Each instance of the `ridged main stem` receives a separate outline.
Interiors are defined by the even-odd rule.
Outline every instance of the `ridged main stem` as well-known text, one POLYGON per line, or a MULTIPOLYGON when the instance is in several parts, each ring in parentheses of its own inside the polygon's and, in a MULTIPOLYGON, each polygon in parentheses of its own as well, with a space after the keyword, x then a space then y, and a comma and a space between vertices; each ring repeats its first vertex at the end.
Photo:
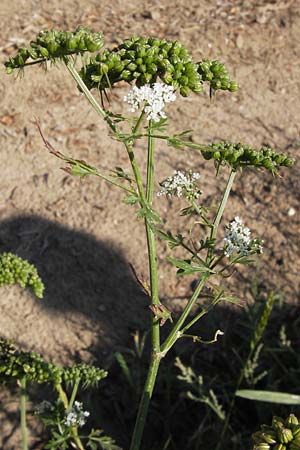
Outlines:
POLYGON ((22 446, 22 450, 28 450, 27 436, 26 415, 26 377, 24 377, 20 380, 21 390, 21 412, 20 410, 21 418, 21 426, 22 446))
MULTIPOLYGON (((147 377, 140 402, 135 425, 131 443, 130 450, 139 450, 141 442, 149 407, 158 371, 161 358, 159 355, 160 349, 160 332, 158 320, 154 318, 152 320, 152 354, 147 377)), ((157 262, 154 233, 149 223, 149 219, 145 218, 145 226, 146 230, 150 277, 151 300, 151 304, 155 306, 159 304, 158 285, 157 262)), ((149 124, 148 147, 147 174, 146 197, 147 205, 151 207, 153 198, 154 180, 154 139, 150 136, 151 132, 151 120, 149 124)))

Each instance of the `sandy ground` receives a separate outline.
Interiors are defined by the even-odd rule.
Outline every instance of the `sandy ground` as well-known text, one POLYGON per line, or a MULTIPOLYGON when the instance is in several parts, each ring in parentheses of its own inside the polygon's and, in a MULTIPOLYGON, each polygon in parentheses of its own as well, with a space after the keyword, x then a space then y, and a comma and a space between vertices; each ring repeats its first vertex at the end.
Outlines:
MULTIPOLYGON (((94 178, 79 180, 59 170, 60 162, 46 151, 34 123, 34 116, 38 117, 45 134, 56 149, 107 170, 116 166, 129 167, 122 146, 108 138, 106 128, 79 93, 64 69, 52 68, 45 73, 40 67, 25 71, 25 78, 16 80, 0 72, 0 139, 1 143, 0 216, 0 250, 14 252, 36 264, 46 284, 45 298, 40 302, 19 288, 2 289, 0 293, 0 335, 14 339, 23 348, 38 351, 48 359, 60 363, 97 358, 102 362, 119 346, 130 342, 132 332, 137 329, 145 330, 148 326, 147 298, 137 283, 130 265, 134 267, 138 276, 147 280, 147 261, 142 223, 136 221, 134 211, 121 203, 120 192, 94 178)), ((68 1, 2 0, 0 5, 1 29, 0 46, 2 60, 15 53, 15 45, 24 45, 42 29, 56 28, 73 29, 82 24, 104 33, 106 44, 110 48, 133 34, 152 35, 182 41, 197 61, 205 57, 223 60, 241 87, 237 94, 219 93, 212 102, 206 93, 180 100, 168 108, 173 132, 192 128, 194 140, 200 142, 225 139, 244 142, 257 147, 267 145, 288 153, 299 161, 300 137, 299 129, 300 63, 300 0, 250 1, 135 1, 68 1)), ((228 220, 239 213, 256 235, 261 235, 265 241, 265 252, 258 268, 238 274, 232 288, 244 300, 252 280, 258 277, 262 290, 277 288, 287 301, 297 303, 299 299, 299 228, 300 172, 298 163, 293 170, 281 170, 282 178, 273 178, 269 173, 244 171, 234 186, 230 210, 225 213, 228 220)), ((224 176, 216 184, 211 163, 204 162, 196 153, 175 150, 160 144, 157 150, 157 181, 169 175, 174 169, 191 168, 200 171, 204 202, 212 204, 224 184, 224 176)), ((161 296, 175 312, 185 303, 179 298, 189 293, 192 279, 178 280, 174 270, 164 261, 168 250, 159 243, 160 279, 161 296)), ((14 404, 9 403, 7 393, 3 393, 0 415, 4 429, 0 432, 0 447, 7 450, 18 449, 19 430, 15 427, 14 404)), ((156 205, 166 223, 166 229, 182 232, 187 222, 176 214, 182 204, 175 201, 156 200, 156 205)), ((117 112, 125 112, 126 108, 122 100, 127 88, 122 86, 115 89, 111 97, 112 108, 117 112)), ((143 144, 137 156, 142 164, 145 153, 143 144)))

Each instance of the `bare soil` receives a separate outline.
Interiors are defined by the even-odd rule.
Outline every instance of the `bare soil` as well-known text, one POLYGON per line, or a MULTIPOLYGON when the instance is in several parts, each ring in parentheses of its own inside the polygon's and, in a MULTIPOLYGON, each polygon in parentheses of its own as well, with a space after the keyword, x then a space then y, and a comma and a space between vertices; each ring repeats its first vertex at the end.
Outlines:
MULTIPOLYGON (((60 161, 46 152, 34 122, 35 115, 40 120, 44 133, 56 149, 108 171, 116 166, 130 167, 121 145, 108 137, 106 128, 82 96, 64 69, 53 67, 45 73, 40 67, 27 70, 22 80, 0 73, 0 135, 1 147, 0 251, 11 251, 35 263, 46 285, 45 297, 41 302, 17 287, 0 290, 0 334, 15 341, 23 348, 40 352, 47 359, 63 364, 79 361, 103 361, 122 345, 128 345, 135 329, 147 330, 149 317, 148 299, 137 282, 131 264, 139 278, 148 280, 145 240, 142 223, 136 220, 134 210, 121 203, 120 193, 96 178, 76 179, 60 170, 60 161)), ((258 280, 263 290, 275 289, 281 292, 285 301, 299 305, 300 239, 300 171, 299 166, 300 124, 300 4, 299 0, 249 1, 230 0, 128 1, 65 0, 61 1, 2 0, 0 7, 1 27, 0 48, 2 61, 14 54, 18 45, 25 45, 42 29, 75 29, 80 23, 103 33, 107 47, 113 47, 132 34, 151 35, 181 41, 197 61, 205 57, 224 61, 241 89, 235 93, 218 93, 211 102, 207 92, 181 99, 169 107, 172 132, 193 128, 193 138, 197 143, 225 139, 244 142, 258 148, 267 145, 290 154, 298 160, 295 168, 281 170, 281 177, 272 177, 270 173, 244 171, 234 186, 230 207, 225 216, 228 220, 239 214, 253 231, 265 240, 265 252, 257 268, 237 273, 231 289, 243 300, 247 299, 250 280, 258 280)), ((216 183, 212 163, 203 160, 197 153, 176 150, 161 144, 157 149, 157 181, 169 175, 174 169, 191 168, 200 172, 204 203, 215 204, 224 184, 225 171, 216 183)), ((159 247, 161 297, 173 311, 181 310, 194 279, 177 279, 174 269, 164 260, 169 251, 162 242, 159 247)), ((4 390, 0 415, 0 448, 10 450, 19 448, 19 430, 16 424, 16 405, 4 390)), ((156 205, 165 220, 166 230, 184 231, 187 219, 178 218, 179 202, 158 199, 156 205)), ((116 113, 126 111, 123 98, 127 88, 122 85, 111 94, 111 106, 116 113)), ((137 156, 142 163, 146 154, 142 144, 137 156)))

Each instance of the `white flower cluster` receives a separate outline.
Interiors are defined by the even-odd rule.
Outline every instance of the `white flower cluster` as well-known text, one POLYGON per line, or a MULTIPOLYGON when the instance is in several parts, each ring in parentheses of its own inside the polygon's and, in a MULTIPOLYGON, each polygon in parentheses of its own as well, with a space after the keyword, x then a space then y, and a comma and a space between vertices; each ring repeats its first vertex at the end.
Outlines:
POLYGON ((176 97, 173 87, 162 83, 155 83, 152 85, 145 85, 138 88, 137 86, 133 86, 129 93, 124 97, 124 101, 128 103, 131 107, 130 109, 133 113, 142 106, 140 105, 145 105, 144 109, 147 116, 147 120, 151 119, 157 123, 162 118, 166 118, 166 114, 163 110, 165 104, 170 102, 175 101, 176 97))
POLYGON ((226 232, 223 240, 225 243, 223 248, 225 256, 229 257, 236 253, 236 254, 240 254, 245 256, 256 253, 262 253, 262 241, 258 239, 251 240, 251 232, 249 228, 244 226, 241 218, 237 216, 226 226, 226 232))
POLYGON ((74 425, 81 427, 86 423, 86 418, 91 414, 87 411, 83 411, 83 404, 77 401, 75 401, 72 407, 70 412, 67 415, 65 420, 65 424, 67 427, 76 426, 74 425))
POLYGON ((52 406, 52 404, 48 401, 44 400, 36 406, 34 412, 37 415, 42 415, 50 411, 52 406))
POLYGON ((159 184, 162 188, 157 194, 157 196, 164 196, 162 195, 170 196, 174 195, 178 197, 184 196, 193 199, 199 198, 201 192, 195 182, 195 181, 199 179, 200 175, 199 173, 190 171, 186 173, 182 171, 174 171, 174 174, 163 181, 159 184))

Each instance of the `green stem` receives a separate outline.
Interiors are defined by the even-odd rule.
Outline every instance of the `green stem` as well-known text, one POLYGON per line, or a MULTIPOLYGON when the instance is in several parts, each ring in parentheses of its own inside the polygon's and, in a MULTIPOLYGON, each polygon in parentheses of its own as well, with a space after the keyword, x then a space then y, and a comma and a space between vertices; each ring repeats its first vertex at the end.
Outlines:
POLYGON ((138 193, 139 193, 141 206, 145 206, 146 202, 146 198, 144 189, 141 176, 139 169, 133 150, 132 144, 128 144, 124 143, 125 146, 129 157, 135 180, 137 185, 138 193))
POLYGON ((169 335, 161 347, 161 352, 162 356, 166 356, 165 355, 180 337, 182 333, 181 329, 192 308, 197 300, 202 289, 210 274, 205 274, 199 281, 192 296, 188 302, 180 317, 177 322, 173 327, 169 335))
POLYGON ((75 67, 68 57, 63 57, 64 62, 71 75, 86 97, 99 116, 101 116, 108 124, 114 133, 118 135, 119 132, 117 127, 103 108, 99 104, 89 90, 85 84, 77 71, 75 67))
MULTIPOLYGON (((160 333, 159 322, 154 317, 152 320, 152 354, 147 377, 140 402, 135 425, 131 442, 130 450, 139 450, 149 406, 153 391, 156 379, 161 358, 159 355, 160 349, 160 333)), ((158 292, 158 283, 157 262, 154 233, 146 217, 145 222, 147 241, 150 277, 151 297, 152 306, 160 304, 158 292)), ((150 120, 149 128, 148 145, 147 174, 146 197, 147 205, 152 206, 154 184, 154 140, 150 135, 152 124, 150 120)))
POLYGON ((135 125, 132 130, 133 135, 135 135, 135 134, 138 130, 144 118, 145 114, 145 113, 144 109, 143 109, 135 125))
POLYGON ((148 149, 147 170, 147 200, 149 204, 152 204, 153 197, 154 181, 154 139, 151 135, 152 127, 152 120, 150 120, 148 130, 149 133, 148 138, 148 149))
POLYGON ((22 446, 22 450, 28 450, 27 436, 26 417, 26 377, 24 377, 20 380, 21 390, 21 407, 20 411, 21 421, 21 426, 22 446))
POLYGON ((99 176, 97 177, 101 178, 111 184, 131 194, 135 194, 136 192, 132 189, 128 188, 125 186, 119 183, 112 180, 108 177, 99 173, 95 176, 99 176))
POLYGON ((80 382, 80 378, 77 378, 74 384, 74 385, 71 396, 69 403, 68 409, 68 413, 70 411, 73 405, 74 401, 76 397, 80 382))
POLYGON ((160 357, 153 354, 151 360, 146 381, 143 392, 140 402, 134 430, 130 446, 130 450, 139 450, 148 410, 154 387, 157 375, 160 362, 160 357))
MULTIPOLYGON (((70 402, 69 401, 67 396, 65 392, 60 383, 56 383, 55 385, 55 389, 57 390, 59 397, 63 404, 66 411, 68 413, 71 408, 73 403, 76 395, 80 380, 77 380, 76 380, 71 397, 70 402), (78 385, 77 386, 77 381, 78 381, 78 385)), ((78 434, 78 428, 77 426, 73 426, 72 425, 71 430, 72 437, 76 445, 79 450, 85 450, 80 438, 78 434)))
POLYGON ((186 326, 182 328, 181 332, 184 333, 190 328, 199 320, 205 315, 209 312, 208 311, 207 309, 204 309, 194 317, 186 326))
MULTIPOLYGON (((147 238, 148 252, 150 276, 151 295, 152 305, 156 305, 160 304, 158 290, 158 281, 157 260, 155 244, 155 238, 154 233, 146 218, 145 223, 147 238)), ((152 128, 152 121, 150 120, 148 131, 149 131, 148 144, 147 174, 147 180, 146 199, 149 205, 152 206, 154 186, 154 139, 150 135, 152 128)), ((160 350, 160 329, 158 320, 153 318, 152 329, 152 351, 157 354, 160 350)))
MULTIPOLYGON (((226 206, 229 195, 235 178, 236 172, 237 171, 231 170, 230 174, 221 202, 220 202, 216 216, 212 225, 210 236, 210 240, 212 240, 216 239, 217 231, 226 206)), ((206 259, 208 266, 210 262, 211 261, 213 249, 209 249, 207 255, 207 259, 206 259)))
POLYGON ((68 411, 69 403, 67 396, 60 383, 56 383, 55 385, 55 389, 57 390, 59 397, 62 402, 66 411, 67 409, 68 411))
POLYGON ((75 443, 79 450, 85 450, 85 449, 80 438, 78 434, 78 427, 76 426, 71 427, 72 437, 75 443))

